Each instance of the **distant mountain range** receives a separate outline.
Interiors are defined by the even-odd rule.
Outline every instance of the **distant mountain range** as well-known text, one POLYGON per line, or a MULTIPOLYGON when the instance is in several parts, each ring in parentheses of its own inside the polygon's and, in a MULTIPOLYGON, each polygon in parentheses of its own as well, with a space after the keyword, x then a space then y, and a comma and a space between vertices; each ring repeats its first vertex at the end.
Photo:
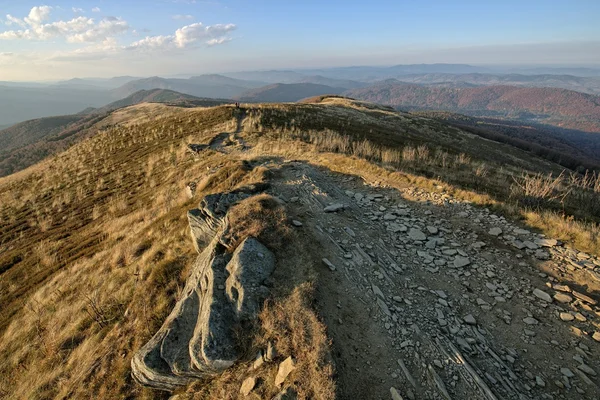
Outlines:
POLYGON ((256 88, 267 84, 263 82, 245 81, 220 75, 204 75, 185 79, 170 79, 158 77, 153 77, 131 81, 122 86, 111 91, 111 95, 118 98, 128 96, 140 90, 148 90, 156 88, 172 90, 196 96, 207 98, 231 98, 240 95, 249 89, 256 88))
POLYGON ((336 88, 329 86, 312 83, 297 83, 293 84, 275 84, 247 91, 235 99, 243 102, 295 102, 304 98, 327 94, 339 94, 343 92, 345 88, 336 88))
POLYGON ((532 87, 552 87, 572 90, 590 94, 600 94, 600 77, 580 77, 569 75, 551 75, 547 74, 543 75, 504 74, 483 74, 479 73, 465 74, 456 74, 436 73, 434 74, 416 74, 398 77, 397 80, 403 82, 432 85, 455 86, 455 87, 505 85, 532 87))
POLYGON ((384 83, 373 86, 345 91, 344 95, 367 101, 389 105, 400 109, 443 110, 456 112, 479 117, 498 117, 549 124, 561 127, 591 132, 600 132, 600 97, 583 93, 558 88, 530 88, 510 86, 486 86, 471 88, 462 88, 430 86, 402 83, 384 83))
POLYGON ((597 131, 596 117, 590 99, 570 94, 549 91, 541 88, 565 89, 600 96, 600 68, 581 68, 545 67, 541 68, 485 67, 462 64, 416 64, 381 67, 377 66, 360 66, 313 69, 251 71, 220 74, 210 74, 175 78, 155 77, 143 78, 128 76, 109 78, 78 78, 56 82, 0 82, 0 129, 23 121, 49 116, 77 114, 91 108, 98 108, 143 90, 161 89, 174 91, 201 98, 234 99, 250 102, 269 102, 296 101, 306 97, 342 93, 398 106, 424 109, 439 108, 450 111, 534 121, 597 131), (518 99, 508 100, 507 87, 538 88, 542 90, 519 92, 526 104, 514 104, 518 99), (483 106, 479 96, 495 96, 499 99, 483 106), (399 94, 399 87, 413 95, 399 94), (383 91, 393 91, 386 95, 383 91), (452 100, 458 96, 460 101, 452 100))

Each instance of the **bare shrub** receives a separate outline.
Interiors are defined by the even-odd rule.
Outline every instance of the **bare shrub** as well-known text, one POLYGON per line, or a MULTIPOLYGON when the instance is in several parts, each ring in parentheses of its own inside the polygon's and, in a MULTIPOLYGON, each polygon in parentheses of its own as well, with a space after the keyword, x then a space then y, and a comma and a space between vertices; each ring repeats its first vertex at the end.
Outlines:
POLYGON ((519 197, 524 204, 538 206, 545 202, 552 202, 558 200, 562 202, 569 192, 562 191, 561 188, 563 181, 563 173, 554 178, 550 172, 547 176, 541 173, 530 175, 523 173, 520 178, 513 178, 514 182, 512 186, 513 195, 519 197))

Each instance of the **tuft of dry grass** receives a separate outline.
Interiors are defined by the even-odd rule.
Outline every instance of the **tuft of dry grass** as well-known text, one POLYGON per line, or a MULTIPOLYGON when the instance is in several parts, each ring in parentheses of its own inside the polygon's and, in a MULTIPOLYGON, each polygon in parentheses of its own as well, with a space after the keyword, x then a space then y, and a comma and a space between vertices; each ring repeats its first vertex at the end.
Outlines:
POLYGON ((247 237, 255 237, 266 246, 272 249, 281 248, 289 236, 291 232, 287 219, 284 207, 273 197, 267 194, 262 194, 245 199, 232 207, 228 213, 228 229, 225 235, 225 239, 230 244, 230 248, 233 249, 247 237))

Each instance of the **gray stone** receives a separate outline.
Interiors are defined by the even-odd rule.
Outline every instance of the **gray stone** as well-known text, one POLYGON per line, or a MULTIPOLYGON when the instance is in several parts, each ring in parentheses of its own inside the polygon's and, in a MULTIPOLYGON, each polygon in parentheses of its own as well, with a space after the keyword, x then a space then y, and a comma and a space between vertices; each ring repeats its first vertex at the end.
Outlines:
POLYGON ((275 347, 271 341, 269 341, 267 345, 267 349, 264 358, 265 356, 265 361, 272 362, 277 356, 277 351, 275 347))
POLYGON ((575 376, 573 372, 568 368, 566 367, 564 367, 560 369, 560 370, 562 374, 563 375, 568 378, 571 378, 575 376))
POLYGON ((540 322, 539 321, 532 317, 527 317, 523 319, 523 322, 528 325, 536 325, 540 322))
POLYGON ((262 301, 268 294, 268 290, 263 284, 266 279, 272 274, 275 268, 275 258, 272 252, 254 238, 247 238, 239 245, 233 254, 231 261, 227 265, 227 269, 229 276, 226 281, 226 291, 229 301, 234 305, 234 309, 239 320, 246 320, 255 318, 260 308, 262 301))
POLYGON ((387 229, 393 233, 404 232, 405 232, 409 229, 404 225, 403 225, 396 223, 390 223, 387 228, 387 229))
POLYGON ((502 234, 502 229, 497 227, 493 227, 495 228, 491 228, 488 233, 493 236, 498 236, 502 234))
POLYGON ((537 288, 533 290, 533 295, 542 300, 546 302, 551 303, 552 301, 552 297, 547 293, 537 288))
POLYGON ((385 303, 381 298, 377 297, 377 302, 383 313, 387 315, 387 316, 391 316, 391 313, 388 307, 385 303))
POLYGON ((536 385, 540 387, 545 387, 546 385, 545 381, 539 376, 537 376, 535 377, 536 383, 536 385))
POLYGON ((390 388, 390 392, 392 400, 403 400, 403 398, 399 393, 396 388, 392 387, 390 388))
POLYGON ((303 225, 303 223, 297 220, 292 220, 292 222, 293 226, 298 227, 302 227, 303 225))
POLYGON ((583 363, 582 363, 576 367, 578 368, 578 369, 588 375, 596 376, 597 375, 596 371, 589 366, 583 363))
POLYGON ((459 256, 457 255, 454 260, 454 266, 457 268, 461 268, 470 265, 470 259, 467 257, 459 256))
POLYGON ((332 271, 335 271, 336 269, 336 268, 333 263, 330 262, 327 258, 323 258, 322 260, 325 265, 332 271))
POLYGON ((420 230, 419 230, 415 228, 411 228, 408 234, 410 238, 416 241, 423 241, 427 239, 426 235, 420 230))
POLYGON ((327 206, 327 207, 324 208, 324 212, 329 213, 331 213, 343 210, 345 208, 344 204, 338 203, 327 206))
POLYGON ((539 246, 536 244, 530 241, 523 241, 523 243, 528 249, 533 250, 539 249, 539 246))
POLYGON ((439 231, 437 227, 433 226, 427 226, 427 229, 430 234, 434 235, 438 234, 438 230, 439 231))
POLYGON ((244 197, 244 193, 234 195, 230 193, 205 198, 197 212, 192 212, 190 219, 193 231, 194 243, 197 249, 206 241, 211 232, 216 232, 213 238, 203 249, 194 263, 180 298, 158 332, 133 356, 131 363, 133 376, 139 383, 159 389, 172 391, 178 387, 187 385, 192 379, 220 372, 232 365, 238 358, 235 331, 240 328, 243 321, 255 319, 264 298, 269 292, 263 283, 275 269, 274 255, 254 238, 248 238, 241 243, 230 256, 221 242, 223 229, 222 220, 230 204, 244 197))
POLYGON ((476 325, 476 320, 472 314, 468 314, 463 318, 464 322, 468 324, 469 325, 476 325))

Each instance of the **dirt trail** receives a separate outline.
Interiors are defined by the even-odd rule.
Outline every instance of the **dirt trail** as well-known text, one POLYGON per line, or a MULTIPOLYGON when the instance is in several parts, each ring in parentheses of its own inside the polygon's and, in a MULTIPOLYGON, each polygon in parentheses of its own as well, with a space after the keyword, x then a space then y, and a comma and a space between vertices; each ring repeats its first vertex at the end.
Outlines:
POLYGON ((235 112, 237 112, 236 121, 236 127, 235 131, 231 132, 223 132, 217 135, 212 139, 208 145, 208 147, 214 150, 226 153, 230 152, 231 150, 235 148, 243 150, 245 149, 245 142, 237 135, 242 131, 243 122, 246 117, 246 109, 236 109, 235 112))
POLYGON ((357 177, 336 174, 302 163, 291 162, 282 167, 283 178, 276 182, 270 192, 287 202, 288 212, 303 225, 298 228, 305 239, 314 242, 313 261, 319 270, 318 293, 319 311, 327 324, 333 343, 340 399, 389 399, 392 386, 404 399, 599 399, 600 344, 590 336, 598 330, 600 310, 593 298, 572 291, 587 289, 587 295, 597 295, 598 285, 592 282, 587 288, 560 286, 578 280, 599 262, 517 227, 485 210, 453 199, 449 196, 408 189, 403 191, 369 185, 357 177), (324 211, 332 204, 339 209, 333 213, 324 211), (336 269, 328 268, 322 258, 327 258, 336 269))
MULTIPOLYGON (((280 172, 268 192, 284 201, 303 239, 312 244, 312 261, 319 273, 317 296, 319 311, 332 337, 339 399, 600 399, 600 307, 600 260, 569 248, 560 243, 516 226, 489 211, 452 198, 449 194, 432 193, 414 188, 399 190, 365 182, 359 177, 336 173, 304 163, 264 159, 259 162, 280 165, 280 172)), ((238 134, 245 114, 240 114, 236 132, 219 134, 208 146, 227 153, 247 148, 238 134)))

